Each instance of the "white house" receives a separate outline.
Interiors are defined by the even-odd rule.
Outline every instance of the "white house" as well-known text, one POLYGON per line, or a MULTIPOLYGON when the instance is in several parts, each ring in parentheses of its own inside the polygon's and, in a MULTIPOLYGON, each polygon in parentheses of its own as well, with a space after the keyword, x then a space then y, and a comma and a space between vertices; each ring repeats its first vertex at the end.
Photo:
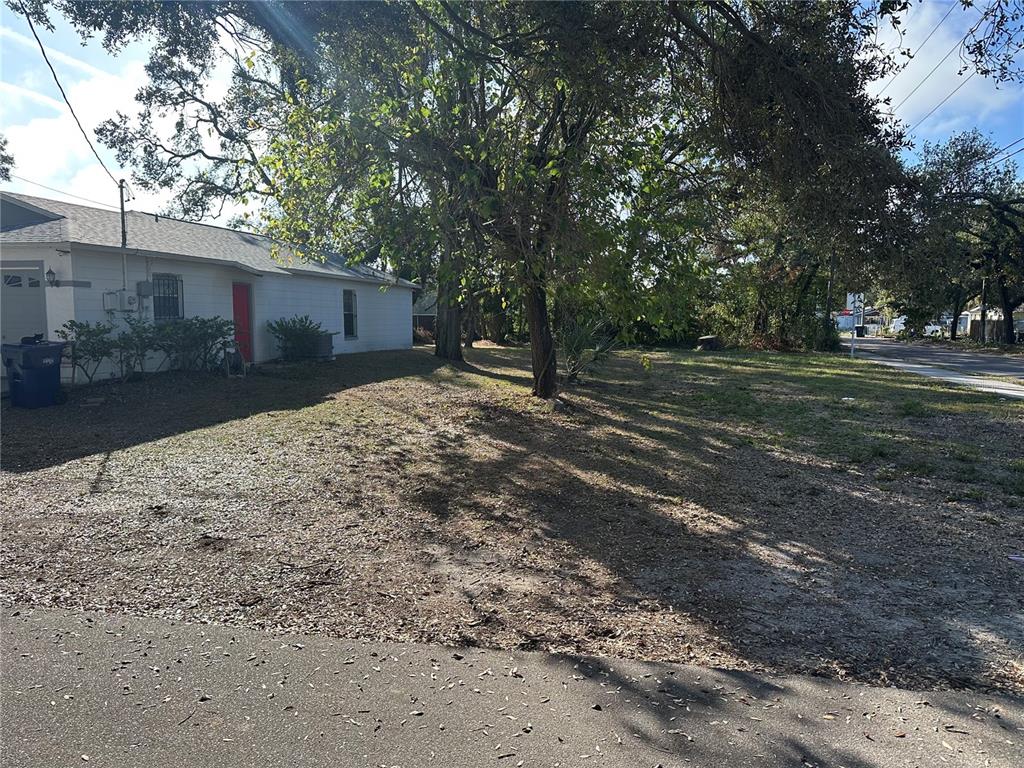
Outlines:
POLYGON ((347 266, 334 256, 325 262, 298 260, 285 249, 275 258, 268 238, 239 231, 133 211, 126 214, 127 248, 121 249, 122 230, 120 212, 0 191, 0 269, 2 273, 2 341, 9 343, 40 333, 49 339, 67 321, 119 323, 128 314, 162 322, 188 317, 220 317, 234 321, 239 350, 256 364, 279 356, 275 341, 266 328, 267 321, 306 314, 334 336, 334 354, 412 347, 413 284, 366 266, 347 266))

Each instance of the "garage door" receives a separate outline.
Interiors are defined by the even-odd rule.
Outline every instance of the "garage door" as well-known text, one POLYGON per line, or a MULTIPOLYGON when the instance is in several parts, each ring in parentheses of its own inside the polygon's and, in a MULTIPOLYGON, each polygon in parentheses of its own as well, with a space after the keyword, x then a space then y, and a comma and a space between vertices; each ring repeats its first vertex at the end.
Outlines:
POLYGON ((3 310, 0 319, 0 334, 4 343, 19 343, 22 337, 34 335, 40 333, 47 334, 42 276, 40 268, 5 268, 0 271, 2 278, 0 301, 3 310))

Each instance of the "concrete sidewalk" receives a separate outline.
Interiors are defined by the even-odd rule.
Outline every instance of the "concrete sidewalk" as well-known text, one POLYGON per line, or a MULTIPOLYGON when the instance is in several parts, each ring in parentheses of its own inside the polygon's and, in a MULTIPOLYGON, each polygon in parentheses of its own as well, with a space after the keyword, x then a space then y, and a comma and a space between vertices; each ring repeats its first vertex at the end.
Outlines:
POLYGON ((677 665, 414 645, 383 645, 314 637, 276 636, 247 630, 87 613, 7 608, 2 613, 2 764, 12 766, 404 766, 665 766, 799 766, 1018 766, 1024 764, 1024 701, 958 692, 922 693, 795 677, 770 677, 677 665))
POLYGON ((854 356, 912 373, 1008 398, 1024 399, 1024 356, 1003 354, 970 349, 953 349, 925 343, 912 343, 874 337, 843 341, 843 347, 848 353, 855 340, 854 356))
POLYGON ((998 379, 959 372, 951 369, 891 358, 858 350, 856 356, 873 362, 930 378, 942 380, 953 384, 1004 397, 1019 399, 1024 399, 1024 385, 998 379))

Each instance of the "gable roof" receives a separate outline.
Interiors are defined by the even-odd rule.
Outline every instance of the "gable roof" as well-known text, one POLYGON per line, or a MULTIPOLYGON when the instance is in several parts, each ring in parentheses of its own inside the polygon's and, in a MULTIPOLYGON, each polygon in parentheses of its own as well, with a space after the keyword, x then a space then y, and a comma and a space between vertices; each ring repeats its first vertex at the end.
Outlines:
MULTIPOLYGON (((337 254, 329 254, 324 262, 302 260, 285 244, 279 244, 279 256, 272 254, 273 239, 257 234, 130 210, 126 214, 127 243, 129 252, 143 252, 170 258, 177 256, 190 260, 208 261, 237 267, 246 271, 271 274, 296 274, 346 279, 415 288, 415 284, 366 265, 349 265, 337 254)), ((67 243, 108 248, 121 248, 120 212, 30 196, 0 191, 0 201, 16 205, 33 215, 10 222, 0 222, 0 243, 67 243)))

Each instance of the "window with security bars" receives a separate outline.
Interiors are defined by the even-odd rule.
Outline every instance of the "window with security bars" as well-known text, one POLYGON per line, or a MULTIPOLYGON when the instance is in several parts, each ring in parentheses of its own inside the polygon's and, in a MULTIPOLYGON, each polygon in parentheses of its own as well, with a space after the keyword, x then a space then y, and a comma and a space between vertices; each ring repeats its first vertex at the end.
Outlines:
POLYGON ((343 293, 344 333, 344 337, 352 339, 357 338, 357 304, 355 291, 345 289, 343 293))
POLYGON ((178 320, 184 317, 182 282, 181 276, 169 274, 153 274, 152 279, 152 297, 154 321, 158 322, 178 320))

